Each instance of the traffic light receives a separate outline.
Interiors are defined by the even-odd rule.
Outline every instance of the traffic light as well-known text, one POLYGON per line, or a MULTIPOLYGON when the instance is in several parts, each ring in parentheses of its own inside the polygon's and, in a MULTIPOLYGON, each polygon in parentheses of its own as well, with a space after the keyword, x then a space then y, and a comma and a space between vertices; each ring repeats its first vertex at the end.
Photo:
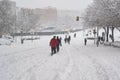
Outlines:
POLYGON ((79 16, 77 16, 76 19, 76 21, 79 21, 79 16))

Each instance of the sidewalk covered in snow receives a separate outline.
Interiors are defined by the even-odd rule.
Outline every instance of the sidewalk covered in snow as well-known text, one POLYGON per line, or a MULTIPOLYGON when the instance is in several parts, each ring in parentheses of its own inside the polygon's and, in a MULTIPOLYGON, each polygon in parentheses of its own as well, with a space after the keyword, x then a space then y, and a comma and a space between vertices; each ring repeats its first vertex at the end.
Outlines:
MULTIPOLYGON (((65 44, 63 40, 62 42, 63 44, 58 53, 52 56, 51 57, 50 52, 49 41, 52 36, 43 36, 38 40, 34 41, 33 43, 29 42, 25 42, 23 45, 19 44, 13 44, 10 46, 4 46, 6 45, 0 46, 1 53, 0 51, 0 79, 3 80, 120 80, 120 54, 120 50, 119 48, 115 48, 108 46, 100 45, 99 47, 95 47, 97 46, 93 44, 95 42, 91 41, 88 41, 86 46, 84 46, 84 41, 81 33, 77 33, 77 37, 75 38, 73 38, 73 34, 70 34, 72 38, 71 39, 71 44, 65 44)), ((60 35, 58 36, 62 36, 63 39, 64 37, 64 35, 60 35)))

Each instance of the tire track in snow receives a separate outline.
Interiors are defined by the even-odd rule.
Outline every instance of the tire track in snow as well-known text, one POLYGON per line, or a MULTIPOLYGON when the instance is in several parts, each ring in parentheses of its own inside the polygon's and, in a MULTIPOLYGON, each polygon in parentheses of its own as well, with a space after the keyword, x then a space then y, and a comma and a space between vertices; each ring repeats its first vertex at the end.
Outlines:
POLYGON ((37 73, 35 72, 41 70, 41 67, 45 67, 44 66, 47 61, 47 58, 49 57, 45 58, 44 60, 36 62, 38 63, 36 65, 36 63, 31 66, 30 66, 26 69, 20 74, 19 75, 16 80, 37 80, 36 76, 37 77, 38 76, 34 73, 37 73))
MULTIPOLYGON (((106 67, 99 63, 96 59, 89 56, 89 60, 90 58, 93 62, 93 65, 96 67, 97 71, 97 73, 100 75, 98 77, 103 79, 100 80, 112 80, 110 79, 115 80, 119 80, 119 75, 114 71, 116 70, 113 70, 111 66, 107 67, 106 67), (104 77, 103 78, 103 76, 104 76, 104 77)), ((105 65, 105 64, 104 63, 104 65, 105 65)))
MULTIPOLYGON (((83 73, 83 72, 81 72, 81 70, 79 70, 79 66, 78 65, 79 63, 76 63, 76 60, 78 59, 79 56, 76 57, 76 54, 78 54, 79 51, 76 50, 72 45, 69 45, 68 49, 67 50, 69 49, 69 52, 71 54, 72 57, 71 57, 71 59, 74 59, 74 69, 76 72, 75 73, 77 73, 77 76, 76 76, 73 74, 74 76, 72 76, 72 78, 76 78, 76 79, 72 79, 72 80, 88 80, 88 78, 86 78, 86 74, 83 73), (72 53, 72 51, 74 52, 72 53), (74 55, 73 55, 74 54, 74 55)), ((82 62, 84 64, 84 62, 82 62)))
MULTIPOLYGON (((85 55, 81 54, 82 55, 88 58, 91 63, 91 65, 95 68, 96 74, 98 80, 109 80, 108 74, 107 73, 104 67, 100 64, 99 65, 99 61, 98 63, 97 60, 88 55, 84 54, 85 55)), ((76 51, 79 51, 79 47, 74 47, 76 46, 72 47, 76 49, 76 51)))
MULTIPOLYGON (((27 58, 26 58, 26 55, 20 54, 20 56, 18 55, 16 56, 11 54, 10 56, 14 56, 13 58, 15 57, 15 60, 18 60, 14 62, 9 62, 10 61, 12 60, 10 59, 11 57, 7 59, 6 57, 7 61, 6 62, 8 62, 8 63, 6 63, 4 64, 6 67, 8 67, 9 70, 9 67, 13 66, 12 67, 15 67, 15 70, 17 68, 16 72, 20 72, 17 74, 17 76, 15 74, 13 74, 15 79, 14 80, 30 80, 30 79, 28 79, 26 78, 26 79, 24 79, 25 77, 29 76, 30 77, 31 76, 31 80, 33 78, 33 80, 36 79, 32 76, 33 74, 30 73, 33 71, 33 70, 30 71, 30 69, 29 68, 34 68, 35 65, 34 64, 36 64, 36 63, 34 63, 34 60, 32 60, 33 58, 32 59, 33 55, 32 55, 33 53, 31 53, 29 54, 28 52, 27 53, 24 53, 30 55, 30 56, 27 56, 27 58), (26 65, 26 62, 29 63, 30 61, 32 61, 33 65, 30 64, 30 65, 28 64, 29 66, 26 65), (19 67, 20 69, 22 68, 21 65, 23 65, 24 67, 23 67, 24 69, 22 69, 21 71, 19 71, 19 67), (6 64, 10 63, 10 66, 5 65, 6 64), (20 66, 17 66, 15 64, 19 64, 20 66), (16 59, 16 57, 20 57, 20 59, 18 58, 16 59), (25 64, 21 64, 21 62, 25 64), (20 56, 22 55, 22 58, 20 56), (31 59, 29 60, 30 57, 31 59), (24 62, 25 62, 25 63, 24 62), (19 64, 20 63, 20 64, 19 64), (21 64, 21 65, 20 64, 21 64), (23 71, 24 70, 24 71, 23 71)), ((48 58, 49 56, 45 56, 45 60, 43 60, 40 63, 38 63, 38 61, 37 61, 38 64, 43 64, 44 62, 46 62, 46 58, 48 58)), ((30 50, 26 50, 30 52, 32 52, 30 50)), ((35 49, 39 49, 39 48, 35 48, 35 49)), ((36 56, 35 54, 34 56, 36 56)), ((36 60, 38 60, 37 58, 36 60)), ((10 74, 12 75, 11 73, 10 74)), ((1 68, 1 69, 3 69, 1 68)), ((11 71, 12 72, 12 70, 11 71)), ((9 57, 9 56, 8 56, 9 57)))
POLYGON ((41 46, 38 47, 30 48, 19 51, 17 51, 5 54, 0 56, 0 57, 12 55, 10 54, 14 55, 17 55, 19 53, 30 51, 37 49, 41 48, 39 47, 41 46))
POLYGON ((24 72, 21 76, 19 76, 17 80, 37 80, 36 77, 35 72, 34 71, 36 70, 34 70, 36 66, 34 66, 30 68, 25 71, 24 72))
POLYGON ((108 74, 107 73, 105 69, 102 65, 97 62, 98 61, 90 57, 89 58, 96 70, 97 78, 100 80, 109 80, 108 74))
POLYGON ((35 64, 31 66, 25 70, 23 70, 25 71, 21 73, 17 79, 18 80, 37 80, 37 77, 36 72, 42 69, 40 68, 42 67, 46 64, 45 63, 47 60, 46 59, 40 62, 42 63, 39 63, 39 61, 37 65, 35 64), (40 65, 41 65, 41 66, 40 67, 40 65))
POLYGON ((66 51, 67 55, 68 53, 69 58, 69 62, 67 66, 66 67, 64 72, 59 72, 59 74, 60 80, 67 80, 71 73, 73 69, 73 66, 74 64, 70 54, 70 52, 67 48, 66 51))
MULTIPOLYGON (((119 77, 118 74, 112 68, 110 68, 110 65, 109 68, 107 67, 107 68, 98 62, 98 60, 89 55, 86 55, 86 54, 81 54, 84 55, 85 57, 88 57, 89 61, 91 61, 92 65, 95 67, 96 70, 97 77, 99 80, 119 80, 119 77), (110 70, 108 71, 108 70, 110 70), (110 72, 109 72, 110 71, 110 72), (110 76, 111 75, 111 76, 110 76)), ((76 47, 76 46, 73 47, 77 50, 79 50, 79 47, 76 47)))

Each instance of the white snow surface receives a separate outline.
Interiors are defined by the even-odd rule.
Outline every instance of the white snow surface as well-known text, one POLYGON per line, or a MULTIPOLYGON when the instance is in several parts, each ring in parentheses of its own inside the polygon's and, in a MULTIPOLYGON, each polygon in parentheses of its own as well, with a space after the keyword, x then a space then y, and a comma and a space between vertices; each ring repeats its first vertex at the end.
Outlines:
POLYGON ((62 43, 62 47, 60 47, 60 52, 52 56, 49 54, 51 53, 50 50, 49 42, 52 37, 53 36, 41 36, 39 40, 36 40, 32 42, 30 41, 25 41, 23 45, 18 43, 13 43, 13 44, 9 46, 5 45, 0 46, 0 80, 120 80, 120 49, 112 47, 100 45, 99 47, 96 47, 96 45, 94 45, 94 41, 89 41, 87 42, 87 46, 84 46, 83 34, 80 32, 78 32, 76 38, 73 38, 73 34, 70 34, 72 38, 71 39, 71 44, 66 44, 64 43, 64 39, 65 35, 58 35, 61 36, 63 38, 62 43))

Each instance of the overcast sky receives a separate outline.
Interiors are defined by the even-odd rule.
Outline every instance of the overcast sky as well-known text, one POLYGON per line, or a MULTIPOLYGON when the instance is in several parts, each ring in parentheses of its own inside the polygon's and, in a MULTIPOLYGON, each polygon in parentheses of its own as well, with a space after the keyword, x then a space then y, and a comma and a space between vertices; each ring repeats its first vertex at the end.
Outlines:
POLYGON ((18 7, 34 8, 41 8, 49 6, 54 7, 56 7, 58 9, 62 9, 67 10, 65 9, 70 10, 80 10, 78 11, 85 9, 88 5, 88 4, 92 3, 92 0, 14 0, 12 1, 16 1, 18 7))

